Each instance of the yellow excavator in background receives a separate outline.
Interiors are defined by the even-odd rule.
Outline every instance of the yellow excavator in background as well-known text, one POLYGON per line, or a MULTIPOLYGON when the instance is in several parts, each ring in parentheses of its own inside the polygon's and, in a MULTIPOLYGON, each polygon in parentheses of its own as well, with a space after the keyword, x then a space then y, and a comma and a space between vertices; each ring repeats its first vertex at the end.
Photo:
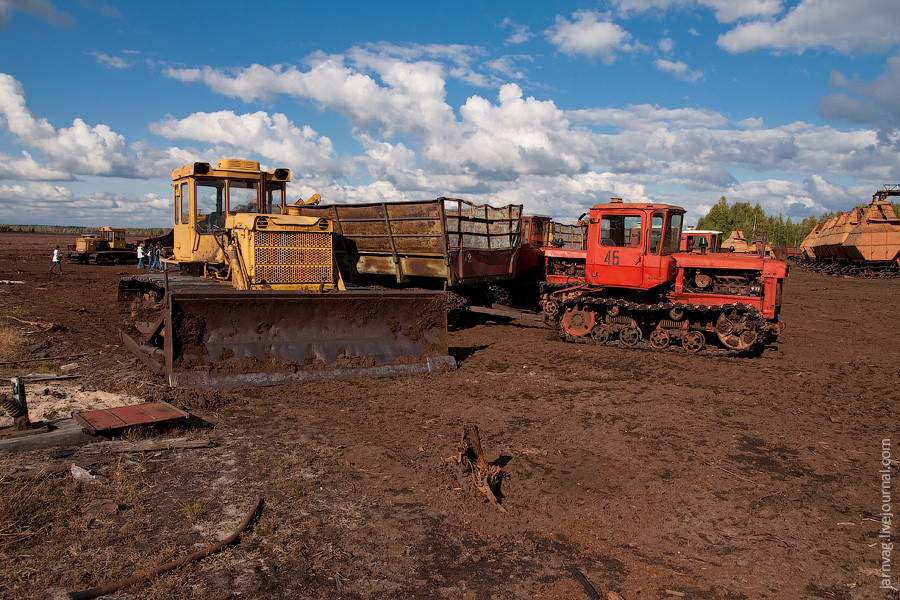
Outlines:
POLYGON ((170 385, 182 387, 227 387, 362 376, 384 376, 428 372, 456 365, 448 353, 445 297, 442 292, 347 290, 335 261, 333 222, 326 217, 301 215, 297 205, 286 203, 286 185, 290 178, 289 169, 262 170, 256 161, 225 158, 214 167, 201 161, 173 169, 173 255, 162 259, 166 269, 162 274, 140 274, 120 280, 118 300, 131 303, 130 321, 121 333, 123 341, 152 371, 167 375, 170 385))

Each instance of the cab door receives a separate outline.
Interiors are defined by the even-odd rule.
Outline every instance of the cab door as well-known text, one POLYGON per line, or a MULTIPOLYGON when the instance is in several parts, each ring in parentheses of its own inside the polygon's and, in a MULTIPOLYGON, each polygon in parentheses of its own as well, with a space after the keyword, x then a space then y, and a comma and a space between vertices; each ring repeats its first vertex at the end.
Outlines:
POLYGON ((173 183, 174 195, 173 259, 181 261, 190 261, 194 238, 194 230, 191 222, 190 185, 188 180, 184 180, 173 183))
POLYGON ((668 272, 671 260, 667 260, 663 255, 667 253, 667 248, 664 248, 664 229, 666 213, 662 211, 654 211, 650 217, 650 225, 648 236, 647 252, 644 257, 644 278, 645 290, 663 284, 668 280, 668 272))
POLYGON ((589 262, 588 279, 591 284, 618 287, 641 288, 643 283, 644 233, 641 212, 628 213, 627 212, 600 213, 599 219, 592 219, 592 229, 597 237, 589 245, 589 262))

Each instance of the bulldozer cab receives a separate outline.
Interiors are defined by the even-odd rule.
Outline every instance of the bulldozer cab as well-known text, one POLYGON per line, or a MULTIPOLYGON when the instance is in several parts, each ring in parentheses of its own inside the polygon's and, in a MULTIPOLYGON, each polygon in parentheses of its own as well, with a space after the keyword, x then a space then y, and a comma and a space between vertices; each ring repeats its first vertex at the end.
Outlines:
POLYGON ((218 161, 215 170, 207 163, 195 163, 178 168, 172 171, 174 194, 174 238, 173 259, 182 262, 207 263, 221 263, 225 261, 225 243, 222 236, 232 228, 235 215, 243 214, 280 214, 284 212, 286 193, 285 187, 290 178, 289 169, 277 169, 261 172, 257 161, 226 159, 218 161))
POLYGON ((80 253, 92 253, 100 250, 127 249, 125 235, 127 231, 123 228, 104 227, 96 232, 79 237, 76 241, 75 250, 80 253))
POLYGON ((98 233, 99 237, 105 240, 108 249, 126 249, 126 230, 122 228, 102 227, 98 233))
POLYGON ((636 289, 650 289, 674 279, 675 261, 671 254, 678 253, 684 208, 658 204, 626 204, 616 197, 609 204, 597 204, 591 209, 588 239, 586 276, 588 284, 636 289))

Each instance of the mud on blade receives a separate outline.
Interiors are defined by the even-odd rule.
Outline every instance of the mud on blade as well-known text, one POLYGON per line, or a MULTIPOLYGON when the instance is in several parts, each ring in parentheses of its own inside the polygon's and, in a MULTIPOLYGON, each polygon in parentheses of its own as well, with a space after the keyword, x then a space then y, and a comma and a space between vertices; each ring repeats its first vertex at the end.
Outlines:
POLYGON ((445 366, 455 367, 455 360, 448 355, 446 310, 444 296, 439 292, 346 291, 322 293, 288 291, 183 290, 168 292, 162 314, 142 344, 123 332, 123 340, 153 371, 167 374, 170 385, 178 387, 227 387, 245 385, 263 385, 362 376, 388 376, 435 371, 445 366))

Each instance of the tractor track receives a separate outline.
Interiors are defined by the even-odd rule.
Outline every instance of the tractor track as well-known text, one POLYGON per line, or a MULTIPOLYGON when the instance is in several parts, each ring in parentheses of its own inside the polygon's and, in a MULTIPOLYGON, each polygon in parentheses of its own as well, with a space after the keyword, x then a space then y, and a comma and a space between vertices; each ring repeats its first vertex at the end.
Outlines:
POLYGON ((589 343, 622 348, 649 350, 656 352, 680 352, 703 356, 747 356, 756 354, 776 336, 780 329, 763 318, 761 312, 755 308, 742 303, 732 303, 716 305, 701 305, 673 302, 641 303, 615 298, 599 298, 583 294, 568 299, 559 306, 557 316, 560 337, 567 342, 589 343), (719 337, 716 328, 723 315, 740 316, 742 322, 751 324, 752 329, 743 329, 755 332, 755 341, 740 349, 709 346, 706 334, 711 333, 719 337), (589 306, 601 309, 592 311, 597 322, 587 322, 583 327, 588 331, 583 335, 574 335, 565 329, 561 317, 568 309, 579 305, 589 306), (625 328, 638 327, 637 333, 631 332, 630 343, 616 338, 625 328), (677 341, 689 334, 693 335, 694 342, 689 349, 677 341), (656 339, 658 343, 654 344, 644 335, 658 330, 665 332, 656 339), (703 336, 703 344, 697 343, 697 336, 694 332, 703 336), (680 314, 678 319, 666 319, 674 314, 680 314))

